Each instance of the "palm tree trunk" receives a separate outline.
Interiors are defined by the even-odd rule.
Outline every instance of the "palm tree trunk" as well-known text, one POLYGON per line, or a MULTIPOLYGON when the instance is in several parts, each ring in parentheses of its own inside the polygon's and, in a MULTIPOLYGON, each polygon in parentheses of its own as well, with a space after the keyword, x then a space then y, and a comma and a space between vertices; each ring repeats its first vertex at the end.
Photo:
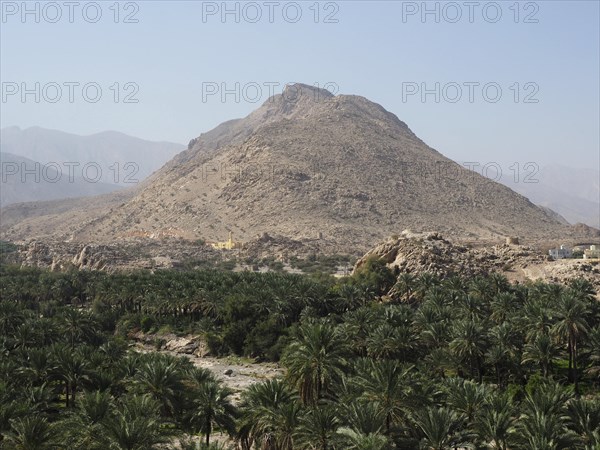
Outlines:
POLYGON ((546 377, 548 376, 548 367, 546 361, 544 361, 541 363, 543 376, 546 377))
POLYGON ((570 336, 568 343, 569 364, 568 367, 568 377, 570 382, 572 382, 573 381, 572 376, 573 356, 572 339, 570 336))
POLYGON ((208 447, 210 444, 210 438, 211 428, 210 419, 208 419, 206 425, 206 446, 208 447))
POLYGON ((573 349, 573 376, 575 388, 575 393, 578 397, 579 395, 578 381, 577 364, 577 343, 575 339, 574 338, 572 347, 573 349))
POLYGON ((318 366, 317 371, 317 383, 316 388, 317 390, 316 395, 317 393, 316 400, 319 400, 321 397, 321 388, 322 390, 321 381, 321 368, 322 367, 318 366))

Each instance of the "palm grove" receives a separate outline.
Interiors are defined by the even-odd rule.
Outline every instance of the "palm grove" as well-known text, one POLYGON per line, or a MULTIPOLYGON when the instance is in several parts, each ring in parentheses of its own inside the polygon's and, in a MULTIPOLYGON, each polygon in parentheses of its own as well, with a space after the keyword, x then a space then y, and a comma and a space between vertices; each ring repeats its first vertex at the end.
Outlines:
POLYGON ((503 276, 438 278, 430 274, 394 274, 380 261, 372 259, 351 277, 337 279, 323 275, 301 275, 204 270, 115 273, 69 271, 62 273, 0 265, 0 449, 96 449, 227 448, 275 450, 304 449, 443 449, 466 448, 522 449, 600 449, 600 305, 589 282, 574 280, 568 285, 537 283, 511 285, 503 276), (245 355, 260 361, 279 361, 286 370, 286 377, 255 383, 238 398, 209 371, 194 366, 188 359, 157 352, 137 352, 129 340, 139 330, 156 336, 158 349, 162 331, 202 334, 214 355, 245 355))

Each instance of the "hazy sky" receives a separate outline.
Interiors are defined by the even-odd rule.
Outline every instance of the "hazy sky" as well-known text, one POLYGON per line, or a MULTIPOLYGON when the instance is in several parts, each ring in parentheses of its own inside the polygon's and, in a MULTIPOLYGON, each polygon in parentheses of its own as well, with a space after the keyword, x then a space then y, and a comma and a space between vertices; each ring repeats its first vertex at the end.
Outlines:
POLYGON ((266 100, 270 89, 279 94, 286 82, 326 85, 338 93, 363 95, 393 112, 429 145, 456 161, 557 163, 578 167, 599 167, 599 70, 599 1, 491 2, 249 2, 85 2, 27 3, 30 12, 23 17, 22 2, 2 2, 1 73, 2 87, 1 126, 41 126, 83 135, 113 129, 143 138, 184 143, 224 121, 246 115, 266 100), (208 95, 216 87, 233 93, 208 95), (31 91, 22 98, 23 87, 31 91))

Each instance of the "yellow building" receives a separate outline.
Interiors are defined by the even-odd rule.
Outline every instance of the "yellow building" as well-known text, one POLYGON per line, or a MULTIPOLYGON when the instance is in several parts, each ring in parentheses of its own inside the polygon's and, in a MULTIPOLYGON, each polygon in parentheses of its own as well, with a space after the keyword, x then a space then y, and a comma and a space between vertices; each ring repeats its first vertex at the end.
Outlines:
POLYGON ((227 250, 231 250, 238 247, 239 243, 233 241, 232 236, 232 232, 229 232, 229 236, 227 241, 211 243, 212 247, 216 249, 227 250))

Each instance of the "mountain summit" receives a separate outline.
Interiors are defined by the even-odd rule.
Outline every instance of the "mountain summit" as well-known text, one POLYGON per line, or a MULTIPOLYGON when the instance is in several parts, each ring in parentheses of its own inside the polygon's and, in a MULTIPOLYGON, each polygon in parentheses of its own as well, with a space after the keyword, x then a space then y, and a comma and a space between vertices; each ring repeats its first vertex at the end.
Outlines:
MULTIPOLYGON (((453 162, 425 144, 395 115, 363 97, 351 95, 333 95, 327 91, 297 83, 269 99, 247 117, 226 122, 192 140, 187 149, 150 177, 126 202, 94 211, 85 223, 68 223, 68 213, 65 219, 64 235, 83 241, 169 234, 189 239, 222 240, 230 230, 239 241, 251 240, 264 233, 281 235, 296 239, 321 239, 336 251, 361 251, 387 235, 400 233, 403 229, 433 230, 467 239, 494 239, 509 235, 534 238, 563 235, 567 227, 521 195, 453 162)), ((21 225, 25 224, 43 234, 38 216, 13 226, 9 234, 22 236, 21 225)))

